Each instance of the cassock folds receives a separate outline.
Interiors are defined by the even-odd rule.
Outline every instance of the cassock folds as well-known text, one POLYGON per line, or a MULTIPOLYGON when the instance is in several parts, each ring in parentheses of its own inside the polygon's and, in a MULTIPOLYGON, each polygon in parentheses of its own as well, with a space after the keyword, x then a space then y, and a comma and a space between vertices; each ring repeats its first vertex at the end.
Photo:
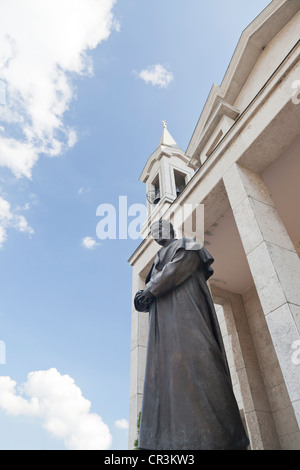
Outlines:
POLYGON ((212 264, 214 260, 206 249, 192 239, 171 240, 158 252, 146 281, 146 291, 152 294, 149 304, 139 302, 140 292, 135 295, 135 308, 139 311, 149 311, 149 330, 142 410, 139 439, 139 448, 153 450, 213 450, 246 449, 249 443, 234 395, 222 338, 212 299, 206 282, 213 273, 212 264))

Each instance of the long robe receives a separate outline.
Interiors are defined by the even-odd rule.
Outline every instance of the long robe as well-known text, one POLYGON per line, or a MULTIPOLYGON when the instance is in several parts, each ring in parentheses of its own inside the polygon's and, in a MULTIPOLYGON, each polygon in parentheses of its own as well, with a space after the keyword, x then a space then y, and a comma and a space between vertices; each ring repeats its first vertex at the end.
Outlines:
MULTIPOLYGON (((144 388, 139 438, 139 448, 153 450, 215 450, 246 449, 249 443, 234 395, 222 338, 215 310, 206 281, 214 273, 211 265, 214 260, 206 250, 191 239, 173 240, 158 252, 146 281, 146 289, 156 297, 149 310, 149 330, 144 388)), ((135 302, 137 310, 146 311, 139 304, 137 298, 135 302)))

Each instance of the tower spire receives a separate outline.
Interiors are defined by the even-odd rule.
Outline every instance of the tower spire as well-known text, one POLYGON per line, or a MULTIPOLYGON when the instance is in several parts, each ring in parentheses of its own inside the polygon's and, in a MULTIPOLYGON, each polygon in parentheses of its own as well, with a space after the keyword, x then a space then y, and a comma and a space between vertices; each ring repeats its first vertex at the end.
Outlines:
POLYGON ((162 120, 164 121, 161 121, 163 125, 163 131, 159 142, 159 146, 163 145, 166 146, 170 147, 174 147, 178 148, 178 146, 176 142, 171 135, 167 129, 167 124, 166 120, 162 120))

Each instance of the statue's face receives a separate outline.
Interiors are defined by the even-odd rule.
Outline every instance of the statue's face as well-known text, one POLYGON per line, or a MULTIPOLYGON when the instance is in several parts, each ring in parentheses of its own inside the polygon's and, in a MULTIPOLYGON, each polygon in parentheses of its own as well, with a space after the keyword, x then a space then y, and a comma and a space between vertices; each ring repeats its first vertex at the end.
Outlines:
POLYGON ((161 226, 161 225, 151 229, 151 234, 152 236, 159 245, 164 246, 169 240, 174 239, 174 232, 171 226, 165 226, 167 225, 161 226))

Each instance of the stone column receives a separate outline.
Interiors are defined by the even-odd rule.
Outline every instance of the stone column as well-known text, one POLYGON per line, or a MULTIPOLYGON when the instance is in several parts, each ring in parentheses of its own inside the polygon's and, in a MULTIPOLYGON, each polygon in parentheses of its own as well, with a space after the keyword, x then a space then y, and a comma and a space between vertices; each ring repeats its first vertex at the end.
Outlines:
MULTIPOLYGON (((142 406, 143 388, 145 369, 147 345, 148 323, 149 314, 136 311, 132 300, 131 341, 130 377, 130 395, 129 418, 129 430, 128 443, 129 449, 134 449, 134 443, 138 436, 137 429, 137 421, 142 406)), ((133 280, 132 284, 133 288, 132 293, 132 298, 133 299, 137 291, 144 288, 144 281, 138 273, 136 275, 133 269, 133 280)))
POLYGON ((292 361, 293 346, 300 338, 300 260, 268 191, 260 175, 238 165, 234 164, 226 173, 223 179, 230 203, 256 288, 267 323, 298 423, 300 425, 300 365, 292 361))
POLYGON ((281 449, 272 415, 269 401, 260 367, 241 296, 221 289, 215 286, 212 286, 213 299, 223 306, 223 322, 218 310, 217 313, 226 352, 232 380, 233 388, 240 410, 243 410, 245 420, 250 440, 252 450, 276 450, 281 449))

